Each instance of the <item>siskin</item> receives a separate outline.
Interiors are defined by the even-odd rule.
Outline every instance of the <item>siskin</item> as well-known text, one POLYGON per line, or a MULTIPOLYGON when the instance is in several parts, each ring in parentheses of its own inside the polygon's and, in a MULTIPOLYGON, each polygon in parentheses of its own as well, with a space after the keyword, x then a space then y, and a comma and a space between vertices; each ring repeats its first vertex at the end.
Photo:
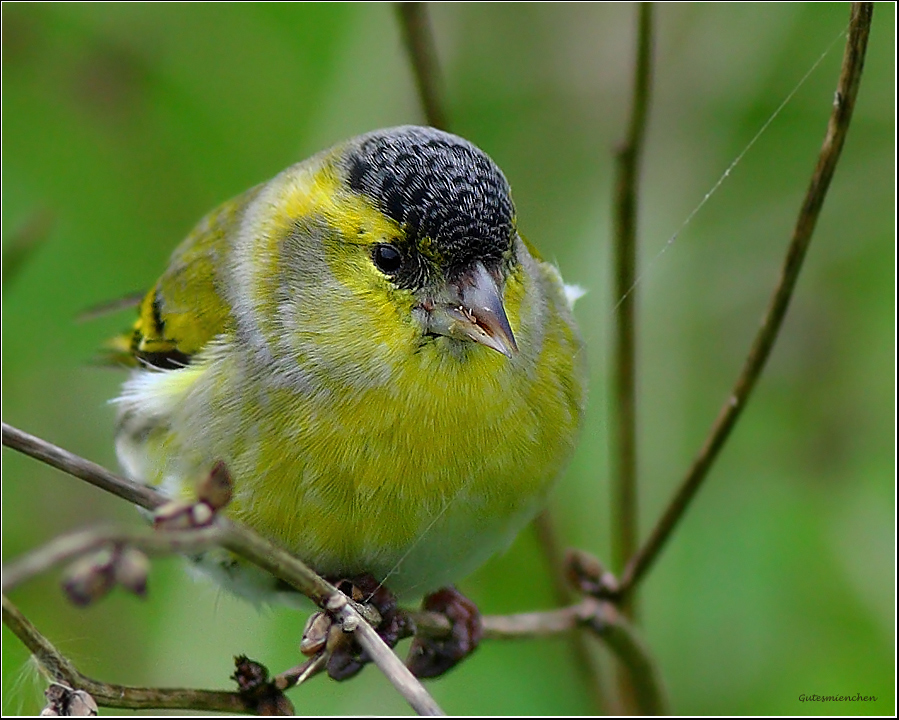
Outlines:
MULTIPOLYGON (((226 512, 295 554, 327 578, 369 575, 401 596, 419 596, 464 577, 510 541, 535 516, 572 453, 582 418, 586 380, 583 347, 560 275, 520 236, 508 182, 490 158, 467 140, 431 128, 406 126, 364 134, 293 166, 210 212, 176 249, 164 274, 144 299, 133 331, 119 340, 123 355, 134 367, 118 399, 117 454, 128 475, 179 499, 194 498, 197 483, 222 461, 233 479, 233 498, 226 512)), ((222 553, 206 555, 202 565, 235 593, 268 601, 279 586, 273 578, 222 553)))

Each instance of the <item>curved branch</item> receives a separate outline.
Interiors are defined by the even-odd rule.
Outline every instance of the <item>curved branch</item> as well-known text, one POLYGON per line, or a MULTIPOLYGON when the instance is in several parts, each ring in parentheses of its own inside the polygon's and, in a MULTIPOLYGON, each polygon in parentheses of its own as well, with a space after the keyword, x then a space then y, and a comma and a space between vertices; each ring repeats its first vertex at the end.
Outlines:
POLYGON ((2 444, 81 479, 94 486, 118 496, 150 511, 168 502, 168 498, 146 486, 140 485, 120 477, 101 466, 71 453, 48 442, 3 422, 2 427, 2 444))
POLYGON ((4 595, 2 599, 2 620, 18 637, 55 681, 61 682, 75 690, 82 690, 90 694, 97 703, 107 707, 133 709, 173 709, 215 711, 229 713, 247 713, 249 709, 239 694, 235 692, 172 688, 144 688, 104 683, 85 676, 61 653, 25 618, 14 604, 4 595))
POLYGON ((644 545, 629 561, 621 578, 620 593, 625 598, 645 575, 659 554, 697 492, 740 415, 763 369, 773 347, 793 293, 802 264, 846 138, 859 87, 873 12, 873 3, 853 3, 846 47, 832 111, 823 144, 787 250, 780 277, 759 330, 752 345, 741 372, 699 452, 676 493, 644 545))
POLYGON ((75 559, 92 551, 113 545, 126 545, 151 554, 197 552, 218 544, 222 537, 221 529, 215 526, 190 530, 158 532, 147 529, 92 528, 62 535, 28 553, 23 557, 3 568, 2 592, 7 593, 20 584, 53 567, 75 559))

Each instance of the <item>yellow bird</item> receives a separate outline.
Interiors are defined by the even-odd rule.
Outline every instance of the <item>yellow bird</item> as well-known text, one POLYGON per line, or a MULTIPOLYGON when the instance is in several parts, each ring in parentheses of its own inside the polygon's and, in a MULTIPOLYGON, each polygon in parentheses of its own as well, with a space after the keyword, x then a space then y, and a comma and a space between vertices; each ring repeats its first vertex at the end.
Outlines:
MULTIPOLYGON (((193 498, 196 483, 223 461, 234 480, 234 497, 226 512, 292 552, 329 579, 369 574, 402 597, 420 596, 464 577, 509 543, 541 507, 573 451, 584 411, 586 377, 583 347, 560 275, 521 237, 507 179, 486 154, 462 138, 430 128, 402 126, 359 136, 291 167, 209 213, 174 252, 167 269, 142 302, 137 323, 119 345, 134 367, 118 399, 117 454, 127 474, 176 498, 193 498)), ((203 566, 233 591, 266 601, 279 589, 275 579, 222 553, 207 555, 203 566)))

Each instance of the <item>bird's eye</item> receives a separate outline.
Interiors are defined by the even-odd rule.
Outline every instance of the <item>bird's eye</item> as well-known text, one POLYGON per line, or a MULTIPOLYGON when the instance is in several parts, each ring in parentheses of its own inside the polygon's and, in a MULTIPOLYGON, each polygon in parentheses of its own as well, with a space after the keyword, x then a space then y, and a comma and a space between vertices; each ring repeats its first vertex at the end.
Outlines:
POLYGON ((386 274, 391 274, 399 270, 402 264, 402 256, 399 250, 394 246, 390 244, 380 244, 374 247, 373 256, 373 260, 377 268, 386 274))

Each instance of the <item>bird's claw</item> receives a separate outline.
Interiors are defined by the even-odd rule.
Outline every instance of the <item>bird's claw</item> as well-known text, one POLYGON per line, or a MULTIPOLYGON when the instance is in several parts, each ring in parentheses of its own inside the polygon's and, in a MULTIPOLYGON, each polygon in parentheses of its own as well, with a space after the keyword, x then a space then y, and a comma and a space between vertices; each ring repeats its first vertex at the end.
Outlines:
POLYGON ((445 638, 435 638, 416 636, 413 641, 406 664, 409 669, 417 678, 430 678, 438 676, 452 668, 476 649, 483 635, 483 630, 480 613, 474 603, 452 587, 446 587, 426 597, 423 603, 423 610, 443 614, 451 622, 451 635, 445 638))
MULTIPOLYGON (((325 610, 312 615, 306 625, 300 647, 303 653, 310 656, 321 655, 325 658, 325 669, 333 680, 344 680, 355 676, 370 659, 368 655, 353 638, 352 628, 346 628, 325 610)), ((398 610, 396 597, 370 575, 366 574, 349 579, 343 579, 335 583, 338 589, 355 602, 373 607, 381 620, 374 629, 389 647, 393 648, 403 634, 404 620, 398 610)))

